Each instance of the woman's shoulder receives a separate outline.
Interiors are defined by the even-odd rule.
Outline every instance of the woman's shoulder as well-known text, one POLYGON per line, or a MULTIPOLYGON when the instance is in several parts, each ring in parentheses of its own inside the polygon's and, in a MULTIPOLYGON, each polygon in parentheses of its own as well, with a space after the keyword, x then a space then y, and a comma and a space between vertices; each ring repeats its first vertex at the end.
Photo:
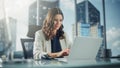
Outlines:
POLYGON ((68 35, 67 34, 64 30, 64 36, 68 35))
POLYGON ((41 28, 40 30, 36 31, 36 33, 41 33, 42 32, 41 28))
POLYGON ((37 38, 38 36, 42 39, 45 39, 45 36, 42 30, 38 30, 38 32, 37 30, 35 34, 36 36, 37 38))
POLYGON ((37 32, 36 30, 36 34, 43 35, 43 31, 42 30, 38 30, 37 32))

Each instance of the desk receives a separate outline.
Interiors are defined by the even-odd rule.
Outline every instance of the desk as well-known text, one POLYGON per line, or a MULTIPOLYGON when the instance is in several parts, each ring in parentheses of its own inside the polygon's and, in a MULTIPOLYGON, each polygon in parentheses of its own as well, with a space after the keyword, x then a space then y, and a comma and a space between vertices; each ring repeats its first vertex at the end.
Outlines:
POLYGON ((81 68, 120 68, 120 61, 118 60, 115 61, 116 60, 114 59, 106 60, 72 60, 68 61, 64 60, 65 61, 61 60, 63 61, 57 59, 51 60, 40 60, 26 59, 28 60, 24 60, 18 61, 19 60, 15 61, 16 60, 9 61, 5 61, 1 63, 1 67, 6 68, 49 68, 47 67, 52 68, 59 68, 57 67, 62 68, 76 68, 74 67, 81 68), (114 61, 113 61, 111 60, 115 60, 114 61))

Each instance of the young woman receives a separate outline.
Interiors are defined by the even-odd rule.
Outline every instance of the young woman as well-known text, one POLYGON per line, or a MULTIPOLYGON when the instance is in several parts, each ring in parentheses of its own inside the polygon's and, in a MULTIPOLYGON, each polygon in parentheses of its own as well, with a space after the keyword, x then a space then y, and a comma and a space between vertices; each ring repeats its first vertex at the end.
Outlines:
POLYGON ((70 46, 71 46, 68 38, 66 34, 63 30, 63 22, 62 24, 64 17, 64 16, 62 12, 59 8, 53 8, 49 10, 47 15, 43 23, 43 25, 42 29, 36 32, 35 34, 35 38, 33 52, 34 59, 42 59, 42 58, 44 59, 55 58, 67 56, 69 55, 69 50, 70 46))

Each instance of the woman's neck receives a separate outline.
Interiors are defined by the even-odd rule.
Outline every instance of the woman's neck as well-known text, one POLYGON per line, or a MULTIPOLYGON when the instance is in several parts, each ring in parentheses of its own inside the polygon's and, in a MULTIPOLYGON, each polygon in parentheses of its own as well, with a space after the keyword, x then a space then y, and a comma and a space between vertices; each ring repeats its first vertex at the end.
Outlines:
POLYGON ((53 30, 53 34, 56 35, 57 34, 57 30, 53 30))

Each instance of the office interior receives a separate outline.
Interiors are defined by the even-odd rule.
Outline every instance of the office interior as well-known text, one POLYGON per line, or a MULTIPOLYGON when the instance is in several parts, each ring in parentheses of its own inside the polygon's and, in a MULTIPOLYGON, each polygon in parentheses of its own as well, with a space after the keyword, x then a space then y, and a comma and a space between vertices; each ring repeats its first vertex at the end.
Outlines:
POLYGON ((65 67, 92 68, 100 68, 104 67, 109 68, 115 68, 113 67, 119 68, 120 66, 120 25, 120 12, 120 7, 119 9, 120 4, 120 0, 0 0, 0 67, 34 67, 45 67, 43 68, 50 67, 65 67), (33 47, 35 35, 35 32, 41 29, 43 24, 44 19, 49 9, 54 7, 58 7, 59 8, 63 11, 64 17, 65 18, 63 22, 64 27, 64 31, 66 31, 72 43, 73 43, 75 38, 83 36, 84 37, 88 37, 103 38, 103 40, 101 46, 100 46, 97 54, 95 60, 88 60, 86 59, 82 60, 78 60, 68 61, 64 59, 58 60, 59 59, 49 60, 34 60, 33 57, 33 47))

